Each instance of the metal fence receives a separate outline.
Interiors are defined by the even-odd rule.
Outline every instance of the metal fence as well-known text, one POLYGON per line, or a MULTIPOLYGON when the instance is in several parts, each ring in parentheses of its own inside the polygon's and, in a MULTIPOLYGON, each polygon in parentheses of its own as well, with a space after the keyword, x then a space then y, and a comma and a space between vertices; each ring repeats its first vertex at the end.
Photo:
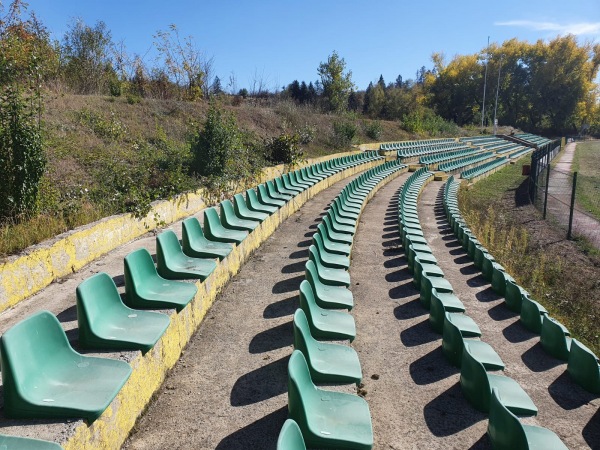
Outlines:
POLYGON ((577 180, 577 172, 573 173, 565 168, 561 167, 561 162, 553 166, 551 162, 561 151, 560 141, 555 141, 549 145, 534 152, 532 156, 532 162, 530 176, 530 199, 542 213, 545 219, 553 220, 557 225, 565 230, 567 238, 584 237, 593 245, 600 249, 600 228, 598 220, 576 204, 577 180))

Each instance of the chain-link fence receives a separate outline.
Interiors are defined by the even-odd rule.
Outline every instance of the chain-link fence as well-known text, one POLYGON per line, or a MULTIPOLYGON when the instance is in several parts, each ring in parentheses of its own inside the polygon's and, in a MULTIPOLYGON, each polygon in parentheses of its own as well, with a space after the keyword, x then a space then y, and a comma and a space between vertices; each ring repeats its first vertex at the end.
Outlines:
POLYGON ((572 154, 565 154, 557 164, 551 164, 552 160, 558 155, 561 149, 560 141, 555 141, 550 145, 535 151, 532 156, 532 163, 530 177, 530 198, 535 205, 543 214, 545 218, 555 221, 557 225, 564 229, 568 239, 575 237, 583 237, 596 247, 600 249, 600 230, 599 221, 576 203, 577 181, 577 174, 570 171, 572 154))

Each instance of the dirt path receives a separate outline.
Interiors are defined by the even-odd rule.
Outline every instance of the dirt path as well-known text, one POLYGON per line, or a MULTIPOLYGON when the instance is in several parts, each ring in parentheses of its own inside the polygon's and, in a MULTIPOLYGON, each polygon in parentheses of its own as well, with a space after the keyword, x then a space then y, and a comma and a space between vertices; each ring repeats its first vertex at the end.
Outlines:
MULTIPOLYGON (((523 422, 544 426, 556 432, 569 448, 598 448, 600 441, 600 398, 585 391, 571 380, 566 372, 566 364, 546 354, 541 347, 538 337, 521 326, 518 315, 505 308, 502 299, 493 292, 489 283, 484 279, 455 239, 444 216, 441 201, 441 183, 432 183, 424 190, 419 203, 419 215, 425 236, 447 278, 452 285, 456 294, 464 303, 470 316, 477 322, 483 334, 481 339, 491 344, 507 365, 504 374, 513 378, 524 388, 539 409, 539 416, 523 422)), ((463 398, 458 385, 454 384, 453 391, 456 395, 454 408, 447 410, 449 421, 459 420, 462 413, 473 409, 463 398)), ((472 425, 472 434, 481 436, 477 448, 483 448, 490 444, 486 437, 482 436, 487 426, 487 420, 472 425)), ((451 370, 448 363, 442 362, 442 370, 451 370)), ((449 376, 457 384, 459 377, 458 373, 449 376)), ((467 448, 471 441, 465 439, 460 447, 467 448)), ((470 423, 463 423, 462 427, 457 425, 457 432, 470 423)))
MULTIPOLYGON (((563 152, 559 154, 558 162, 551 168, 550 177, 550 183, 548 187, 548 211, 559 223, 564 228, 568 228, 573 175, 572 174, 572 164, 577 143, 574 142, 567 144, 563 152)), ((593 217, 575 208, 573 219, 573 234, 584 236, 596 247, 600 249, 600 222, 593 217)))
MULTIPOLYGON (((304 265, 308 256, 307 247, 326 206, 350 180, 346 180, 321 193, 304 205, 301 210, 287 220, 247 262, 236 277, 228 284, 164 384, 156 399, 138 423, 137 430, 123 447, 134 450, 155 448, 186 449, 274 449, 280 429, 287 416, 287 363, 293 348, 292 316, 298 305, 298 287, 304 276, 304 265)), ((341 389, 355 392, 355 387, 347 386, 341 389)))

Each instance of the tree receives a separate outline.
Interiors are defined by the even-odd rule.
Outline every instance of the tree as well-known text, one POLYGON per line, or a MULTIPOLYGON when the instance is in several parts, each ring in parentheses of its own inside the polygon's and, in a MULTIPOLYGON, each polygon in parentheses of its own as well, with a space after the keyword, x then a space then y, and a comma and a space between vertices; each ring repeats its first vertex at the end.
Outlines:
POLYGON ((323 90, 323 94, 327 103, 326 106, 329 111, 340 112, 344 111, 347 107, 350 93, 354 87, 351 77, 352 75, 351 71, 345 72, 346 66, 345 60, 338 55, 335 50, 328 58, 326 62, 319 64, 318 73, 321 79, 321 83, 323 90))
POLYGON ((385 82, 383 76, 384 75, 380 75, 378 82, 378 84, 385 92, 386 86, 385 82))
POLYGON ((211 94, 214 95, 219 95, 223 94, 223 90, 221 84, 220 78, 216 75, 211 86, 211 94))
POLYGON ((171 24, 168 31, 157 31, 155 37, 155 44, 164 65, 164 72, 174 81, 177 86, 184 88, 185 92, 184 98, 190 100, 195 100, 207 95, 210 88, 206 80, 210 78, 213 63, 212 58, 207 58, 202 51, 198 49, 192 37, 189 36, 181 40, 178 29, 175 24, 171 24))
POLYGON ((110 60, 112 42, 111 33, 103 21, 99 21, 92 27, 84 23, 82 19, 76 19, 69 27, 63 38, 62 49, 63 64, 65 76, 68 84, 79 94, 103 93, 107 90, 109 76, 114 73, 110 60))

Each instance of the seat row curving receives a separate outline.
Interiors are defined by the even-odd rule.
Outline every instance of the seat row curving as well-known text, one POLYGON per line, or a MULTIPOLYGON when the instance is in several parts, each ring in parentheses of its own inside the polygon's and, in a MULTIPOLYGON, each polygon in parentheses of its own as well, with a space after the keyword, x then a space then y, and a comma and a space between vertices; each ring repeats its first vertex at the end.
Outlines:
POLYGON ((493 160, 471 168, 464 171, 460 174, 461 179, 471 180, 482 175, 490 173, 500 168, 509 162, 509 159, 506 157, 500 157, 493 160))
MULTIPOLYGON (((400 192, 398 210, 399 227, 405 252, 407 255, 409 271, 413 272, 413 280, 420 291, 420 300, 423 306, 430 311, 429 321, 434 331, 442 334, 442 352, 450 362, 461 368, 460 381, 462 391, 469 402, 478 410, 491 413, 488 428, 494 448, 515 448, 500 445, 504 442, 514 444, 515 440, 507 426, 500 425, 502 414, 497 413, 498 407, 517 420, 513 428, 521 424, 517 416, 537 416, 537 408, 529 396, 515 380, 502 374, 505 366, 499 356, 490 345, 478 339, 482 333, 473 319, 465 314, 466 307, 453 292, 452 286, 444 277, 443 270, 437 266, 437 262, 421 230, 417 209, 417 200, 425 184, 431 179, 432 175, 425 168, 417 170, 407 181, 400 192)), ((535 426, 544 433, 532 431, 526 435, 525 442, 532 446, 542 444, 541 436, 552 436, 555 442, 562 444, 553 432, 535 426)), ((551 448, 567 448, 562 445, 551 448)))
POLYGON ((474 262, 475 267, 481 270, 483 275, 491 284, 492 289, 499 295, 504 297, 505 305, 511 310, 520 314, 520 321, 524 327, 540 336, 540 342, 542 347, 549 355, 567 362, 567 370, 574 380, 585 389, 593 393, 600 394, 600 362, 597 356, 582 343, 572 338, 568 329, 556 319, 551 317, 545 307, 531 297, 528 291, 518 285, 514 278, 499 264, 483 245, 479 242, 462 217, 458 206, 457 193, 461 183, 451 177, 446 184, 444 192, 444 206, 451 228, 468 255, 474 262))
POLYGON ((387 178, 407 167, 398 161, 392 161, 368 171, 348 184, 332 202, 313 236, 305 269, 305 279, 301 282, 299 290, 300 306, 295 312, 293 321, 294 339, 294 351, 288 364, 288 402, 289 418, 282 429, 277 444, 278 449, 304 449, 307 443, 310 447, 344 449, 371 449, 373 445, 373 433, 370 413, 367 403, 360 396, 323 389, 316 384, 336 385, 362 382, 362 372, 357 353, 352 347, 343 344, 327 342, 332 340, 352 342, 357 334, 354 319, 349 312, 354 304, 349 278, 350 255, 358 219, 370 193, 387 178))
POLYGON ((438 167, 438 170, 446 172, 451 172, 465 167, 471 165, 476 164, 480 162, 488 160, 494 157, 494 151, 488 151, 490 152, 477 153, 473 155, 440 164, 438 167))
MULTIPOLYGON (((168 328, 171 319, 166 314, 146 310, 174 309, 179 312, 194 299, 198 290, 197 285, 183 280, 205 280, 228 254, 268 217, 297 195, 319 182, 340 171, 368 162, 383 159, 374 151, 338 158, 290 172, 247 191, 221 203, 219 215, 216 208, 204 209, 204 230, 196 217, 183 220, 181 243, 173 231, 167 230, 156 236, 156 265, 151 254, 144 248, 133 251, 124 258, 125 294, 122 298, 113 279, 107 273, 99 273, 83 281, 76 289, 79 346, 85 349, 102 350, 139 350, 144 353, 152 349, 168 328)), ((127 381, 132 371, 129 363, 115 359, 86 356, 74 350, 56 316, 47 311, 39 311, 14 325, 0 337, 0 351, 5 417, 19 419, 48 418, 81 418, 93 423, 105 410, 127 381)), ((18 438, 6 438, 7 449, 36 447, 17 447, 18 438)))

